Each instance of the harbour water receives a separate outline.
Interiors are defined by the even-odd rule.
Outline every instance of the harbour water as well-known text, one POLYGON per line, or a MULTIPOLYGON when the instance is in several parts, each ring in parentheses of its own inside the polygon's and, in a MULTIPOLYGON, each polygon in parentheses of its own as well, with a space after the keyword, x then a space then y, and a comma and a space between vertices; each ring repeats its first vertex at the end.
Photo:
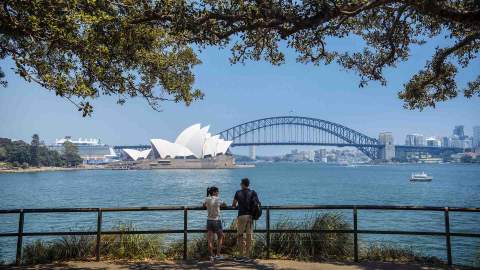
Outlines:
MULTIPOLYGON (((263 204, 268 205, 313 204, 359 204, 480 207, 480 165, 443 164, 439 165, 417 164, 361 166, 352 167, 311 163, 271 163, 259 164, 254 168, 215 170, 172 170, 120 171, 97 170, 7 174, 0 174, 0 209, 70 207, 113 207, 179 205, 200 205, 208 186, 215 185, 219 187, 222 199, 230 203, 242 177, 249 177, 263 204), (432 182, 409 182, 411 172, 424 171, 435 177, 432 182)), ((444 231, 443 213, 413 212, 359 211, 359 229, 408 230, 444 231)), ((96 213, 75 213, 71 214, 26 214, 25 219, 25 231, 91 230, 96 226, 96 213)), ((120 223, 132 223, 139 229, 183 229, 183 213, 140 212, 136 213, 105 213, 104 218, 104 229, 120 223)), ((426 254, 446 258, 444 237, 416 236, 374 236, 360 235, 361 245, 371 242, 386 242, 408 247, 426 254)), ((480 240, 453 237, 452 244, 454 263, 471 265, 480 251, 480 240)), ((480 213, 451 213, 451 231, 480 233, 480 213)), ((15 238, 0 238, 0 260, 13 261, 15 249, 15 238)), ((272 212, 272 223, 284 217, 299 221, 315 212, 296 211, 272 212)), ((18 221, 17 215, 0 215, 0 232, 16 232, 18 221)), ((200 228, 204 226, 205 213, 197 212, 190 215, 189 228, 200 228)), ((229 212, 222 216, 227 225, 233 220, 235 213, 229 212)), ((342 211, 346 219, 351 221, 351 211, 342 211)), ((28 242, 38 238, 28 237, 23 241, 28 242)), ((265 225, 262 219, 256 227, 265 225)))

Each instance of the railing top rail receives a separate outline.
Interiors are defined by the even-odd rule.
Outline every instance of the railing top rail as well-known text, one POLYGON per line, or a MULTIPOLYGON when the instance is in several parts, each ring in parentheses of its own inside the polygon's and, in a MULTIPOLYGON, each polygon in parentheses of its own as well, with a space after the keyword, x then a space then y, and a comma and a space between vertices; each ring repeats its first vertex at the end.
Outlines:
MULTIPOLYGON (((173 205, 169 206, 157 206, 135 207, 120 207, 114 208, 110 207, 102 208, 36 208, 14 209, 0 209, 0 214, 8 214, 24 212, 25 213, 48 213, 71 212, 96 212, 100 210, 103 212, 154 211, 165 211, 194 210, 205 210, 204 207, 196 205, 190 206, 173 205)), ((395 210, 418 211, 444 211, 446 207, 433 206, 393 205, 272 205, 270 206, 262 206, 263 209, 280 210, 346 210, 350 209, 367 210, 395 210)), ((448 210, 452 212, 480 212, 480 207, 448 207, 448 210)), ((236 210, 235 208, 227 207, 223 210, 236 210)))

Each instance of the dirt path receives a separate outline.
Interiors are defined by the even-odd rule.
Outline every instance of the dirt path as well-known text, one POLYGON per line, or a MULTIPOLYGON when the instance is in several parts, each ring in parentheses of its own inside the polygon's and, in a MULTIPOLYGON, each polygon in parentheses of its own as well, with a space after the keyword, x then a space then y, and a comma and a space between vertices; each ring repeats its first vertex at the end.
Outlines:
POLYGON ((257 260, 250 263, 240 263, 230 260, 225 260, 214 264, 209 262, 196 261, 188 262, 178 262, 170 261, 150 263, 133 263, 111 262, 68 262, 63 264, 47 265, 41 265, 25 267, 10 267, 0 266, 0 269, 59 269, 72 269, 101 270, 105 269, 124 270, 128 269, 135 270, 139 270, 160 269, 164 270, 183 269, 208 269, 231 270, 246 270, 250 269, 269 270, 431 270, 446 269, 446 268, 415 265, 398 264, 390 263, 368 262, 360 263, 356 264, 352 263, 316 263, 302 262, 283 260, 257 260))

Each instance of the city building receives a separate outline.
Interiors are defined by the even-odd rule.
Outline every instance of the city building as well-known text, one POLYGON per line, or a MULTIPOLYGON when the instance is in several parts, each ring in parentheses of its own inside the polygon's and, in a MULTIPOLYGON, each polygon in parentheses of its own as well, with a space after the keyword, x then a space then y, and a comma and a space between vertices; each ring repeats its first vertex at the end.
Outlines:
POLYGON ((405 145, 408 146, 414 146, 415 144, 415 135, 413 134, 407 134, 406 136, 405 145))
POLYGON ((315 160, 321 162, 326 162, 326 158, 327 150, 325 149, 320 149, 315 151, 315 160))
POLYGON ((478 148, 480 148, 480 126, 474 126, 473 129, 473 147, 478 148))
POLYGON ((393 134, 390 132, 383 132, 379 134, 379 143, 385 146, 380 150, 380 158, 384 160, 388 160, 389 161, 395 158, 395 148, 393 134))
POLYGON ((423 135, 421 134, 407 134, 406 137, 405 145, 410 146, 425 146, 425 139, 423 135))
POLYGON ((296 149, 295 149, 291 151, 291 153, 285 155, 284 159, 288 161, 297 162, 305 161, 309 161, 311 162, 315 161, 315 152, 311 150, 309 151, 299 151, 296 149))
POLYGON ((441 145, 441 141, 433 137, 431 137, 426 139, 426 145, 430 147, 440 147, 441 145))
POLYGON ((451 141, 450 143, 451 139, 448 137, 442 137, 441 142, 441 146, 444 147, 450 147, 451 141))
POLYGON ((471 138, 465 137, 464 139, 460 139, 457 135, 454 135, 451 139, 451 147, 467 149, 469 149, 473 148, 472 145, 473 144, 471 138))
POLYGON ((453 134, 455 136, 459 136, 457 137, 461 140, 465 139, 464 128, 464 126, 462 125, 458 125, 454 127, 453 134))
POLYGON ((256 160, 256 149, 255 145, 251 145, 249 148, 249 155, 250 159, 255 160, 256 160))

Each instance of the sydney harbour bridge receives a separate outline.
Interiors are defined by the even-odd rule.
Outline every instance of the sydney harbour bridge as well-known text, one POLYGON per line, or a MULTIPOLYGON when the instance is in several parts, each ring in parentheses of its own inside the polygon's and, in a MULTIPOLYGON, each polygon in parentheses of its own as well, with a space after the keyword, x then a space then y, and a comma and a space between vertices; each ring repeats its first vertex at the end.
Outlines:
MULTIPOLYGON (((231 147, 250 146, 299 145, 310 145, 344 147, 355 147, 371 159, 378 160, 385 158, 386 147, 385 143, 364 134, 358 131, 337 123, 315 118, 295 116, 280 116, 259 119, 243 123, 221 131, 218 135, 223 139, 233 141, 231 147)), ((435 155, 440 155, 443 153, 458 153, 464 150, 460 148, 446 147, 391 145, 396 157, 408 152, 420 152, 435 155)), ((151 148, 147 145, 139 145, 135 146, 116 146, 115 149, 130 148, 135 148, 140 149, 151 148)))

